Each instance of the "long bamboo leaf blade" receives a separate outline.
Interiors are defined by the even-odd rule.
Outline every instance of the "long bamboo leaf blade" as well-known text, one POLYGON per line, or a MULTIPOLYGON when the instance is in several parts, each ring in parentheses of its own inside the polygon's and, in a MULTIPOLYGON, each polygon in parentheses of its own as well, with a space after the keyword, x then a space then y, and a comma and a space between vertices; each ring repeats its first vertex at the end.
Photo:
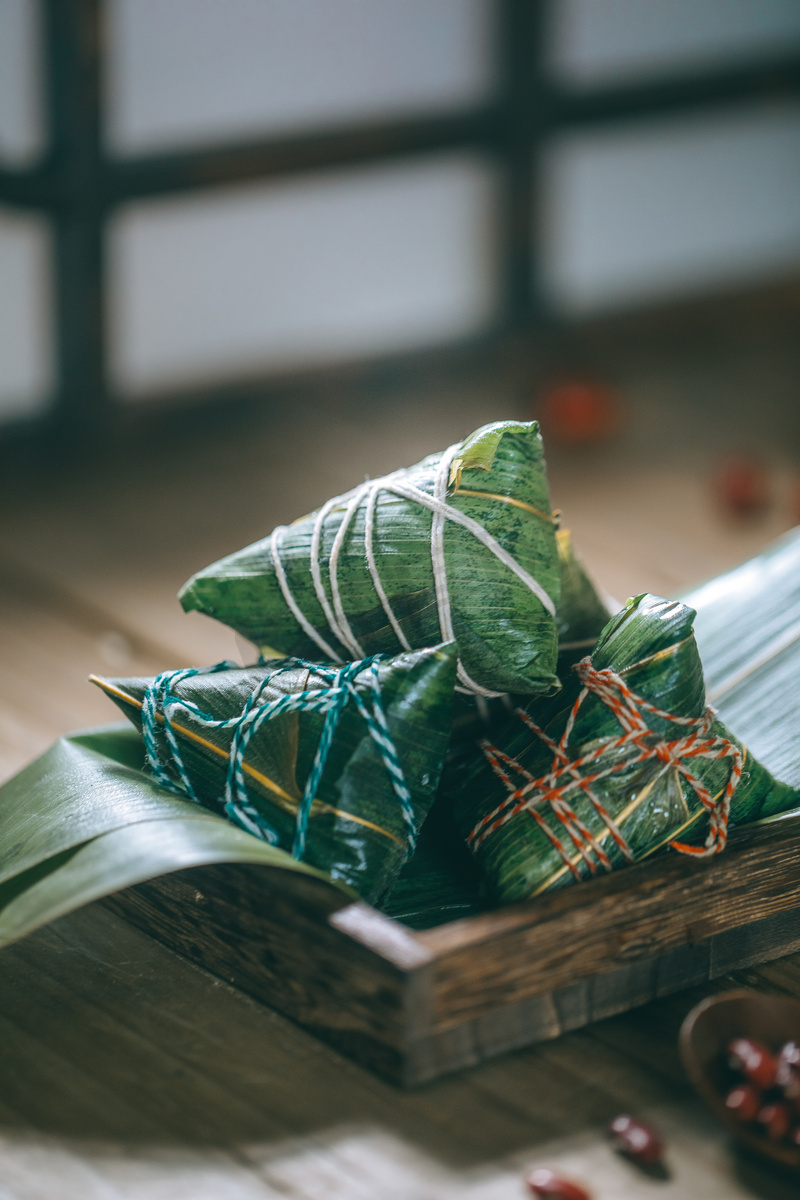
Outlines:
POLYGON ((218 863, 249 863, 262 867, 303 874, 313 880, 326 902, 340 905, 355 895, 343 886, 332 884, 324 874, 296 862, 286 853, 259 840, 220 819, 196 814, 190 816, 138 822, 102 835, 42 866, 37 878, 31 872, 9 881, 0 891, 0 945, 7 944, 88 903, 138 883, 179 870, 218 863))
MULTIPOLYGON (((304 860, 353 887, 366 899, 376 901, 398 872, 414 840, 380 747, 356 703, 348 701, 342 709, 311 806, 304 860)), ((196 675, 176 683, 174 694, 189 707, 174 706, 170 718, 190 784, 199 800, 221 814, 226 811, 226 784, 235 731, 229 720, 244 711, 245 702, 256 692, 264 706, 281 697, 308 696, 329 687, 330 672, 321 677, 308 667, 275 662, 261 666, 196 675), (199 719, 196 709, 225 727, 199 719)), ((388 730, 410 794, 415 836, 434 800, 449 738, 456 659, 453 643, 397 656, 378 665, 378 679, 388 730)), ((327 714, 319 711, 298 711, 281 714, 260 724, 248 743, 242 764, 248 801, 263 818, 283 849, 293 850, 300 805, 316 759, 327 714)), ((146 679, 95 680, 140 729, 143 699, 151 681, 146 679)), ((161 758, 177 782, 181 779, 167 736, 163 721, 157 733, 161 758)), ((353 685, 367 706, 372 706, 371 668, 357 672, 353 685)))
POLYGON ((62 739, 0 789, 0 883, 99 835, 146 820, 159 820, 198 812, 196 807, 157 787, 141 769, 144 759, 141 739, 125 725, 62 739))
MULTIPOLYGON (((635 763, 631 745, 613 750, 605 742, 620 737, 624 728, 612 709, 591 691, 578 709, 567 745, 570 763, 596 749, 599 757, 580 774, 615 765, 621 769, 597 780, 592 789, 638 861, 679 836, 682 842, 701 843, 707 835, 708 818, 693 788, 674 766, 654 756, 635 763)), ((496 898, 505 902, 523 899, 586 877, 603 866, 597 845, 614 869, 625 864, 624 852, 585 792, 576 787, 568 796, 579 824, 590 835, 575 842, 557 814, 547 785, 528 791, 539 798, 533 809, 522 808, 496 827, 490 820, 484 839, 469 839, 496 898), (550 833, 562 844, 560 852, 550 833)), ((699 719, 705 708, 705 687, 700 659, 692 632, 693 610, 684 605, 645 595, 632 600, 609 622, 591 658, 596 670, 612 669, 639 697, 675 717, 699 719)), ((508 802, 510 791, 480 748, 453 765, 445 784, 463 835, 468 837, 508 802)), ((749 822, 798 805, 798 791, 777 780, 748 752, 741 781, 732 797, 731 822, 749 822)), ((519 719, 511 719, 504 732, 493 737, 496 748, 526 772, 504 768, 516 788, 546 777, 554 765, 554 752, 519 719)), ((564 733, 582 684, 576 676, 555 699, 528 703, 529 715, 556 744, 564 733)), ((716 797, 722 796, 731 772, 732 758, 686 759, 696 778, 716 797)), ((680 739, 688 730, 647 711, 648 730, 642 748, 680 739)), ((742 746, 720 721, 715 719, 708 735, 742 746)), ((572 778, 563 770, 556 787, 572 778)))
POLYGON ((142 767, 144 752, 141 739, 129 725, 113 725, 63 739, 0 789, 0 819, 6 832, 24 835, 3 843, 3 871, 0 886, 0 944, 16 939, 91 900, 161 874, 214 862, 247 862, 283 871, 285 879, 308 879, 323 902, 334 904, 350 899, 355 893, 276 847, 272 847, 207 811, 162 789, 142 767))
POLYGON ((800 527, 746 563, 687 595, 685 602, 697 610, 695 632, 704 667, 709 701, 752 752, 775 776, 796 787, 800 787, 800 555, 800 527))
MULTIPOLYGON (((556 687, 557 635, 552 609, 559 599, 559 569, 541 439, 536 422, 499 422, 477 431, 455 452, 446 499, 451 509, 476 522, 536 583, 548 604, 469 530, 447 519, 443 527, 443 546, 453 630, 463 667, 477 684, 489 690, 542 694, 556 687)), ((343 660, 376 653, 396 653, 403 648, 370 572, 365 543, 370 500, 365 493, 359 500, 342 542, 337 574, 342 610, 361 651, 355 654, 333 630, 314 585, 310 566, 316 513, 295 522, 283 532, 278 552, 270 536, 200 571, 181 589, 182 606, 214 616, 258 645, 286 655, 320 658, 320 647, 303 628, 284 597, 287 589, 322 643, 343 660)), ((379 582, 403 637, 413 649, 433 645, 449 635, 441 628, 431 552, 432 513, 423 504, 390 491, 388 482, 375 499, 373 548, 379 582)), ((353 493, 347 494, 331 507, 323 521, 319 554, 321 583, 330 612, 336 607, 331 584, 331 557, 353 493)), ((440 453, 390 477, 394 482, 432 496, 440 453)))

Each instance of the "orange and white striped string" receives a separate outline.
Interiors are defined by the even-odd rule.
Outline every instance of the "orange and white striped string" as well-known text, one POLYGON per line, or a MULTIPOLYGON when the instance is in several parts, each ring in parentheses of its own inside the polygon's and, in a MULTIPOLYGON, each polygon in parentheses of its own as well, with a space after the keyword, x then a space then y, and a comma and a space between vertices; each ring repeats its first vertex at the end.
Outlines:
POLYGON ((742 775, 743 754, 729 739, 709 734, 715 713, 709 706, 699 718, 676 716, 656 707, 634 692, 612 669, 596 670, 588 656, 574 667, 584 685, 573 706, 560 740, 556 743, 521 709, 515 710, 518 717, 554 754, 550 770, 538 778, 485 739, 480 743, 490 766, 509 793, 503 802, 478 822, 466 840, 472 849, 521 812, 527 812, 551 842, 572 874, 579 879, 581 874, 568 848, 547 821, 541 807, 548 805, 592 875, 600 868, 612 870, 611 860, 598 839, 579 817, 569 799, 571 793, 583 793, 624 857, 632 862, 632 853, 617 825, 595 792, 594 783, 651 759, 661 762, 663 771, 673 767, 690 786, 709 816, 709 833, 703 846, 693 846, 674 841, 669 844, 679 852, 707 858, 725 849, 731 800, 742 775), (603 738, 595 748, 572 760, 567 748, 581 706, 592 693, 613 712, 623 731, 619 736, 603 738), (687 763, 695 759, 732 759, 731 772, 725 788, 716 800, 687 763), (648 726, 645 712, 690 731, 670 741, 658 735, 648 726))

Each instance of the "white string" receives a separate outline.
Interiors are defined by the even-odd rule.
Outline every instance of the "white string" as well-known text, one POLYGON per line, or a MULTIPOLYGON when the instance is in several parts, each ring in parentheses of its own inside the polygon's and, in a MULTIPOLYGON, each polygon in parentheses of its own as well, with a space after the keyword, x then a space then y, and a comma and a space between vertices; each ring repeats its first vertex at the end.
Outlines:
MULTIPOLYGON (((446 494, 451 462, 459 446, 451 446, 442 456, 436 473, 432 498, 437 502, 437 508, 433 513, 431 527, 431 558, 441 635, 443 641, 454 641, 454 634, 444 548, 444 530, 448 507, 446 503, 446 494)), ((459 658, 457 666, 457 677, 465 689, 483 697, 495 697, 501 695, 476 683, 469 675, 459 658)))
POLYGON ((431 557, 438 614, 442 641, 452 641, 454 636, 444 553, 445 499, 450 463, 457 447, 453 446, 443 453, 434 480, 433 499, 437 507, 433 509, 431 528, 431 557))
POLYGON ((287 605, 300 626, 309 637, 332 660, 339 663, 343 662, 342 658, 331 648, 327 642, 316 630, 307 619, 297 604, 290 590, 280 555, 280 545, 286 530, 286 526, 279 526, 273 532, 270 543, 272 556, 280 589, 287 605))
POLYGON ((551 615, 555 616, 555 604, 544 589, 497 541, 485 528, 471 518, 446 504, 439 504, 429 495, 423 492, 414 485, 403 485, 393 482, 381 481, 383 489, 417 502, 432 511, 442 511, 446 518, 465 528, 483 544, 529 588, 551 615))
POLYGON ((342 497, 334 497, 325 503, 319 511, 313 527, 310 554, 310 562, 312 581, 318 599, 329 627, 344 645, 345 639, 340 636, 336 618, 329 604, 322 579, 320 561, 320 549, 322 532, 325 519, 330 511, 341 502, 342 497))
MULTIPOLYGON (((338 564, 340 552, 353 517, 361 502, 364 490, 363 486, 354 491, 338 529, 332 545, 329 564, 329 575, 331 594, 337 624, 333 628, 338 638, 348 649, 355 659, 362 659, 368 656, 355 637, 344 610, 338 585, 338 564)), ((320 532, 322 525, 320 521, 320 532)))
MULTIPOLYGON (((441 641, 452 641, 454 637, 444 547, 445 521, 449 520, 465 528, 523 582, 551 615, 555 615, 555 605, 546 591, 480 523, 447 504, 446 497, 451 461, 460 447, 457 443, 444 452, 437 467, 432 496, 412 484, 401 482, 398 472, 380 479, 368 481, 351 492, 327 501, 316 514, 311 538, 310 567, 315 592, 330 630, 355 658, 365 658, 365 652, 355 636, 345 613, 338 584, 338 567, 341 551, 354 516, 365 498, 365 554, 370 577, 381 605, 401 645, 408 651, 411 647, 393 611, 380 578, 374 552, 374 519, 378 493, 386 491, 417 503, 431 511, 431 560, 441 641), (329 601, 322 578, 320 556, 325 520, 332 510, 344 506, 344 513, 332 544, 329 562, 329 577, 332 605, 329 601)), ((308 621, 292 596, 280 557, 280 547, 285 527, 281 527, 272 535, 271 548, 281 593, 301 627, 326 654, 338 662, 342 661, 308 621)), ((459 660, 458 675, 463 687, 457 689, 490 698, 505 694, 484 688, 472 680, 459 660)))
POLYGON ((369 493, 365 513, 365 547, 368 568, 373 585, 382 607, 399 642, 406 651, 410 651, 412 648, 404 632, 393 611, 380 579, 374 552, 373 538, 374 532, 374 516, 378 493, 378 488, 372 488, 369 493))

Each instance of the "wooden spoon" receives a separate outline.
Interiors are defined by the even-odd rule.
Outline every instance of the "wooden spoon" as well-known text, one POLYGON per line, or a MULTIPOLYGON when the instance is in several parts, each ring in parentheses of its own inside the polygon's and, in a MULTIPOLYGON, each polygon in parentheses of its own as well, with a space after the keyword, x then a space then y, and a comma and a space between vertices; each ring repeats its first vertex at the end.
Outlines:
POLYGON ((680 1032, 680 1052, 685 1069, 698 1092, 712 1110, 738 1140, 753 1151, 800 1172, 800 1148, 770 1139, 755 1126, 744 1123, 727 1109, 724 1098, 731 1086, 726 1053, 729 1042, 738 1036, 762 1042, 775 1053, 787 1041, 800 1041, 800 1002, 788 997, 741 990, 725 992, 702 1001, 687 1015, 680 1032))

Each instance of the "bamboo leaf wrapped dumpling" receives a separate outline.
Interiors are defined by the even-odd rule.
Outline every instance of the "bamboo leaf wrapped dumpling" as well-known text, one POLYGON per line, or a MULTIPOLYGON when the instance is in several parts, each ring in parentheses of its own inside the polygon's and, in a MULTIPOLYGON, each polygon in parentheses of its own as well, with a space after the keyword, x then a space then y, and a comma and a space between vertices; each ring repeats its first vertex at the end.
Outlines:
POLYGON ((338 670, 296 660, 275 661, 241 669, 226 663, 205 670, 168 672, 155 678, 93 679, 143 733, 150 766, 158 782, 228 817, 241 827, 350 886, 371 903, 385 892, 416 844, 418 832, 434 798, 448 744, 456 663, 456 649, 452 643, 383 660, 366 659, 338 670))
POLYGON ((554 615, 559 596, 559 571, 542 444, 537 423, 505 421, 484 426, 461 443, 381 479, 368 481, 300 520, 198 572, 181 590, 185 610, 198 610, 225 623, 267 652, 342 661, 456 640, 461 684, 480 694, 544 694, 556 687, 557 636, 554 615))
POLYGON ((798 791, 776 780, 757 762, 706 706, 703 672, 692 629, 694 609, 645 594, 632 600, 608 623, 591 658, 584 658, 559 696, 529 704, 451 767, 443 785, 452 800, 458 824, 498 900, 517 901, 645 857, 667 843, 684 852, 707 856, 724 849, 729 821, 747 822, 797 805, 798 791))

